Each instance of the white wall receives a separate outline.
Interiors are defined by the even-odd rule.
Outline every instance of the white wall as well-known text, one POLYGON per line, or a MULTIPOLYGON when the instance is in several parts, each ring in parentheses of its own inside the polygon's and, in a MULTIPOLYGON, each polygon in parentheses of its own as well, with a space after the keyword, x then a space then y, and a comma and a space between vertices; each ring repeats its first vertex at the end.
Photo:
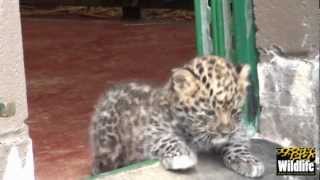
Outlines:
POLYGON ((22 42, 21 25, 19 9, 19 0, 0 0, 0 97, 0 101, 11 102, 15 103, 16 107, 16 114, 10 117, 0 117, 0 179, 10 180, 17 179, 22 179, 17 176, 18 175, 26 180, 30 180, 34 179, 33 164, 32 143, 28 133, 28 129, 24 122, 28 116, 27 110, 26 89, 23 55, 22 42))

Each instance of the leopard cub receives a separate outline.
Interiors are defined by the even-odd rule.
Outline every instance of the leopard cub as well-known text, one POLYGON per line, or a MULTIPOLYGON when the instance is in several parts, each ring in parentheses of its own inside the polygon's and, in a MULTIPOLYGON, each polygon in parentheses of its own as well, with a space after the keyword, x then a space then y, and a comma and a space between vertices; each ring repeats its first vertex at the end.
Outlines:
POLYGON ((146 84, 133 82, 125 84, 119 84, 112 87, 104 94, 98 103, 91 122, 90 131, 93 158, 92 173, 95 174, 125 166, 131 163, 149 159, 159 159, 165 169, 176 170, 192 168, 197 164, 197 152, 202 151, 216 150, 215 153, 220 153, 225 166, 242 175, 249 177, 258 177, 263 175, 264 165, 259 159, 249 152, 248 138, 245 131, 240 122, 240 110, 244 103, 249 83, 248 78, 250 69, 248 65, 236 66, 222 58, 214 56, 196 57, 183 66, 172 70, 172 74, 167 83, 161 87, 153 87, 146 84))

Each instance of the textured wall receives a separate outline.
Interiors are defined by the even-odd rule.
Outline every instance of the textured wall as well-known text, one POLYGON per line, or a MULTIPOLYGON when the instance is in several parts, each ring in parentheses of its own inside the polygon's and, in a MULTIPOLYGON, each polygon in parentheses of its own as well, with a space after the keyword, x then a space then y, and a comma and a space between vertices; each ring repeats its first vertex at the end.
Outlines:
POLYGON ((17 174, 26 175, 23 179, 32 179, 33 174, 32 171, 33 164, 31 147, 31 141, 28 134, 27 127, 24 122, 27 118, 28 115, 27 110, 25 76, 23 58, 21 30, 20 18, 18 0, 0 0, 0 98, 5 101, 16 103, 16 115, 8 118, 0 118, 0 179, 17 179, 17 174), (9 154, 12 154, 10 164, 8 162, 8 158, 9 154), (29 171, 24 168, 27 163, 29 171), (28 171, 29 175, 22 171, 28 171), (30 158, 26 158, 28 153, 30 158))
POLYGON ((295 58, 286 58, 275 55, 272 59, 272 63, 267 62, 259 63, 258 70, 260 89, 260 100, 262 108, 260 126, 262 134, 280 142, 286 141, 293 145, 308 146, 317 146, 319 138, 319 123, 317 117, 317 112, 319 112, 319 57, 307 59, 295 58))
POLYGON ((275 44, 281 47, 285 52, 296 53, 307 51, 309 51, 311 46, 319 47, 319 24, 320 20, 319 1, 317 0, 254 0, 255 8, 255 14, 256 22, 258 30, 257 35, 257 47, 267 48, 271 46, 269 45, 275 44))
POLYGON ((18 5, 18 1, 14 0, 0 0, 0 96, 7 101, 12 101, 16 102, 17 110, 17 115, 11 118, 0 118, 0 134, 3 134, 11 132, 21 128, 24 124, 23 122, 27 117, 27 109, 25 81, 25 76, 23 60, 22 42, 21 31, 20 17, 18 5))
POLYGON ((314 57, 315 52, 318 53, 319 43, 319 0, 254 0, 255 4, 255 11, 256 23, 258 31, 256 36, 257 40, 257 47, 261 49, 268 49, 274 44, 282 50, 283 56, 273 56, 267 55, 261 51, 260 62, 258 67, 258 71, 260 91, 260 100, 262 108, 260 123, 260 127, 262 134, 272 139, 285 144, 290 143, 294 145, 317 145, 319 136, 319 120, 318 116, 319 106, 319 59, 314 57))

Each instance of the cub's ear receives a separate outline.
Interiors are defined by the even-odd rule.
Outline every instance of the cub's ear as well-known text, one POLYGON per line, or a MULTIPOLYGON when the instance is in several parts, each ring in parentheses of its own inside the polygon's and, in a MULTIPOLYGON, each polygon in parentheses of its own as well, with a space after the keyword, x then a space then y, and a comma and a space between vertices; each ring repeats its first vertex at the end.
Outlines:
POLYGON ((172 70, 172 86, 175 91, 182 94, 183 95, 188 95, 193 94, 194 90, 195 92, 197 88, 196 79, 193 74, 189 70, 182 68, 177 68, 172 70))
POLYGON ((246 64, 244 65, 239 65, 237 66, 238 80, 238 84, 240 88, 241 91, 244 92, 245 92, 247 87, 250 85, 250 81, 249 77, 250 73, 250 66, 246 64))

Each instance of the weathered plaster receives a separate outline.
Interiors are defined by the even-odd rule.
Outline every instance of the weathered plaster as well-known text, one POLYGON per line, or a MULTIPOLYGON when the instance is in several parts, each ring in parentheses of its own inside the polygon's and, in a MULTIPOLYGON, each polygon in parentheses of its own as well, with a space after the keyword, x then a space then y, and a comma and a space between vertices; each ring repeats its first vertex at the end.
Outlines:
POLYGON ((256 24, 258 29, 257 36, 257 46, 260 48, 268 48, 272 45, 277 45, 282 48, 283 48, 284 52, 295 53, 301 53, 308 52, 312 49, 319 49, 319 24, 320 20, 319 1, 317 0, 254 0, 256 24))
POLYGON ((11 102, 15 103, 16 109, 16 114, 10 117, 0 117, 0 179, 8 180, 19 179, 34 180, 33 167, 32 143, 28 133, 28 129, 25 123, 24 123, 28 116, 27 108, 26 87, 23 57, 22 43, 21 26, 19 8, 19 1, 15 0, 0 0, 0 97, 2 101, 11 102))
POLYGON ((311 58, 285 58, 273 53, 273 56, 269 62, 263 62, 258 65, 258 71, 260 90, 260 103, 262 107, 262 110, 260 122, 260 129, 262 134, 281 143, 285 139, 290 141, 291 145, 310 146, 318 146, 319 136, 318 137, 319 127, 319 123, 317 117, 317 109, 319 106, 319 93, 318 89, 319 85, 319 56, 311 58))

